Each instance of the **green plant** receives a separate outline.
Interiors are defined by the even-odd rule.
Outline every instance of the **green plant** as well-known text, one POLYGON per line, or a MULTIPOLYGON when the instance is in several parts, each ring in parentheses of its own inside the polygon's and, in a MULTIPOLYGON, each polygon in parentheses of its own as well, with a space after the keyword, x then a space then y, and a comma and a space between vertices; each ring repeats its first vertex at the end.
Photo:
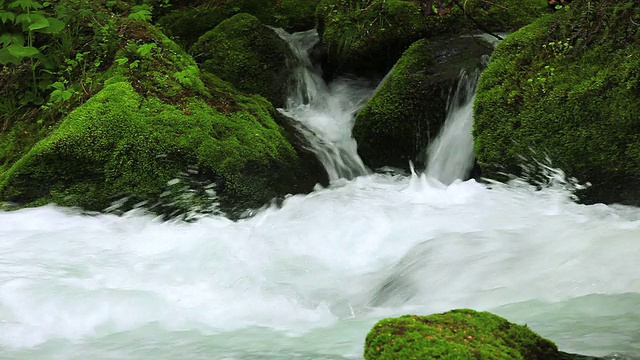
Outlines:
POLYGON ((65 27, 65 23, 59 19, 48 15, 44 9, 50 6, 51 2, 41 2, 30 0, 19 0, 8 2, 4 0, 0 0, 0 19, 2 23, 0 27, 0 41, 3 45, 0 49, 0 64, 5 65, 12 63, 18 65, 26 59, 28 60, 33 82, 30 94, 27 94, 22 98, 24 102, 31 102, 35 104, 41 104, 45 101, 39 94, 42 88, 38 83, 36 70, 41 63, 48 68, 52 68, 52 61, 43 52, 47 45, 36 46, 35 39, 37 34, 46 34, 51 35, 59 33, 65 27))
POLYGON ((49 98, 50 102, 54 104, 57 103, 69 100, 76 92, 73 88, 67 88, 64 83, 59 81, 49 86, 54 89, 51 93, 49 98))
POLYGON ((143 5, 136 5, 132 7, 132 11, 130 15, 128 16, 130 19, 144 21, 151 21, 152 17, 152 8, 150 5, 146 4, 141 4, 143 5))

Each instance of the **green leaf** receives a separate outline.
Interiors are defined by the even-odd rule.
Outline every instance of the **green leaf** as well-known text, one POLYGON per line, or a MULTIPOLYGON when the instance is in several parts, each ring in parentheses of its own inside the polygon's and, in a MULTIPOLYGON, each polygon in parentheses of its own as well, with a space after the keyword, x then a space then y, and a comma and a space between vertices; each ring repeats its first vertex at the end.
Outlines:
POLYGON ((7 48, 2 48, 4 49, 0 49, 0 64, 5 65, 9 63, 13 63, 17 65, 21 62, 22 58, 17 57, 13 55, 9 52, 7 48))
POLYGON ((57 90, 61 90, 61 91, 65 89, 65 85, 62 82, 58 81, 54 83, 49 86, 57 90))
POLYGON ((40 28, 39 32, 47 34, 56 34, 63 30, 65 28, 66 24, 62 21, 58 19, 54 18, 47 18, 48 23, 49 21, 49 26, 41 29, 40 28))
POLYGON ((14 8, 19 7, 23 9, 25 11, 35 9, 39 9, 43 7, 41 4, 32 0, 17 0, 15 1, 14 1, 9 4, 9 8, 14 8))
POLYGON ((27 57, 32 57, 40 53, 38 49, 32 46, 25 46, 18 44, 12 44, 6 48, 12 55, 18 57, 22 58, 27 57))
POLYGON ((38 16, 33 18, 33 23, 27 28, 31 31, 42 29, 48 27, 50 24, 48 20, 44 17, 42 16, 38 16))
POLYGON ((2 43, 4 48, 12 44, 21 44, 21 46, 24 42, 24 38, 22 34, 15 34, 5 33, 1 35, 0 36, 0 43, 2 43))
POLYGON ((6 23, 8 21, 12 21, 12 23, 15 19, 15 14, 11 12, 5 11, 4 12, 0 12, 0 21, 1 19, 2 23, 6 23))
POLYGON ((152 49, 157 47, 157 44, 153 43, 147 43, 147 44, 140 45, 136 51, 136 53, 142 57, 146 57, 151 53, 152 49))

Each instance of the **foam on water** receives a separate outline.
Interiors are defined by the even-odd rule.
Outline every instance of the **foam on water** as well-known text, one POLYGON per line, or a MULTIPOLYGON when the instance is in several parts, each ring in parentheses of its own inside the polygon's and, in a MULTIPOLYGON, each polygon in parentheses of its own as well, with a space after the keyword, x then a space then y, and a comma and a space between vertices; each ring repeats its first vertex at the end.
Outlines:
POLYGON ((0 214, 0 358, 49 359, 153 358, 170 357, 221 359, 298 358, 320 359, 361 358, 365 333, 380 317, 410 313, 426 314, 461 307, 491 310, 529 326, 556 341, 564 350, 600 355, 617 351, 640 355, 640 276, 636 270, 640 259, 640 209, 628 207, 588 206, 572 203, 567 192, 557 189, 536 190, 523 184, 485 186, 469 180, 445 186, 427 178, 373 175, 342 182, 307 195, 289 197, 281 208, 264 209, 252 218, 236 222, 213 216, 193 223, 163 222, 138 212, 122 217, 107 215, 90 216, 51 206, 0 214))

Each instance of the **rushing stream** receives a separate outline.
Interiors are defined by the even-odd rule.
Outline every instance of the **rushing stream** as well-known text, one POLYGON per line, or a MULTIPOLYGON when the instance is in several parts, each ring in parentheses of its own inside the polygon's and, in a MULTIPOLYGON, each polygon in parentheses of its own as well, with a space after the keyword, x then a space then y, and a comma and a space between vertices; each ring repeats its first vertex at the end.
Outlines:
MULTIPOLYGON (((251 218, 234 222, 222 217, 210 216, 194 222, 162 221, 139 210, 122 215, 86 215, 77 210, 51 206, 0 213, 0 359, 361 359, 365 334, 379 318, 409 313, 426 314, 462 307, 493 311, 515 322, 528 324, 533 330, 555 341, 563 351, 602 355, 618 352, 632 356, 640 356, 640 209, 631 207, 575 204, 567 185, 554 177, 541 191, 521 181, 489 185, 438 177, 449 168, 435 160, 440 171, 410 176, 369 173, 360 161, 349 135, 353 113, 372 90, 351 80, 325 87, 282 110, 305 124, 314 135, 328 156, 322 163, 335 170, 333 184, 307 195, 290 196, 281 207, 264 208, 251 218)), ((460 102, 449 114, 462 114, 470 100, 460 102)), ((448 155, 440 157, 450 164, 458 162, 448 155)), ((460 151, 459 147, 440 145, 448 151, 460 151)), ((467 152, 458 165, 470 159, 467 152)))

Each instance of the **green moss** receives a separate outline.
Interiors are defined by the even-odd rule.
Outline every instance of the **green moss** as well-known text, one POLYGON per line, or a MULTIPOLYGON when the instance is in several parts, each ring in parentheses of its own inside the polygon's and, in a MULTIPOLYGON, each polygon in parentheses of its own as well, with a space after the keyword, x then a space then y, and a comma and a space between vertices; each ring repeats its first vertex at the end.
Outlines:
POLYGON ((634 196, 628 185, 640 180, 640 166, 638 160, 640 117, 640 95, 638 83, 640 65, 639 36, 638 27, 631 25, 629 19, 640 17, 640 11, 633 1, 618 2, 603 0, 590 7, 585 3, 579 2, 549 18, 544 18, 512 35, 499 46, 480 82, 475 107, 475 151, 481 165, 488 175, 499 169, 517 174, 521 156, 531 157, 533 152, 540 158, 548 155, 555 165, 583 182, 592 182, 592 201, 613 201, 634 202, 640 200, 637 190, 634 196))
POLYGON ((288 95, 288 85, 290 73, 287 63, 293 56, 287 43, 274 32, 260 23, 256 17, 248 14, 238 14, 220 24, 214 29, 202 36, 192 48, 191 52, 204 69, 229 82, 237 88, 251 94, 259 94, 265 97, 276 106, 282 107, 288 95))
POLYGON ((466 309, 458 309, 446 313, 427 316, 406 315, 402 317, 382 320, 373 327, 366 339, 364 356, 366 360, 381 359, 505 359, 537 360, 558 359, 560 355, 554 343, 539 336, 525 326, 516 325, 503 318, 487 312, 478 312, 466 309))
POLYGON ((357 114, 352 134, 358 143, 358 151, 365 163, 373 168, 388 165, 407 169, 410 160, 421 165, 421 154, 431 140, 436 137, 446 117, 448 98, 462 68, 470 73, 481 66, 480 62, 481 56, 490 52, 486 47, 469 38, 459 38, 447 40, 419 40, 406 51, 370 100, 357 114))
POLYGON ((384 73, 389 70, 407 47, 422 37, 430 38, 445 35, 449 36, 477 31, 478 27, 482 30, 497 31, 511 31, 529 23, 547 11, 546 0, 513 0, 497 2, 486 2, 479 0, 462 1, 463 8, 456 6, 451 2, 440 15, 433 12, 430 6, 432 2, 393 0, 323 0, 318 7, 317 12, 319 32, 328 52, 328 62, 326 66, 328 72, 348 72, 364 75, 372 73, 384 73))
POLYGON ((246 0, 208 0, 191 2, 187 6, 173 11, 159 19, 158 25, 166 34, 186 49, 192 46, 200 36, 211 30, 223 21, 239 13, 246 13, 254 15, 263 24, 284 29, 289 32, 308 30, 315 27, 315 11, 320 0, 268 0, 264 1, 246 0))
POLYGON ((359 72, 370 71, 383 72, 391 67, 399 57, 402 52, 412 43, 425 35, 424 19, 419 5, 408 1, 393 0, 385 1, 374 1, 364 0, 356 1, 324 0, 319 4, 317 12, 320 36, 327 49, 331 71, 337 68, 347 71, 359 72))
POLYGON ((199 99, 188 99, 183 110, 161 102, 156 98, 142 98, 128 82, 111 84, 68 116, 54 133, 40 142, 8 171, 7 178, 0 188, 1 197, 11 202, 30 203, 44 199, 61 205, 78 206, 93 210, 103 210, 116 196, 133 195, 140 199, 155 199, 166 189, 168 181, 176 178, 189 164, 225 180, 221 194, 247 205, 260 205, 278 194, 272 183, 283 173, 269 174, 270 169, 290 170, 292 164, 296 164, 296 154, 282 136, 279 128, 270 117, 268 105, 261 104, 259 99, 244 98, 241 106, 245 109, 228 114, 220 113, 199 99))
POLYGON ((131 204, 145 199, 151 207, 165 192, 177 189, 169 181, 178 178, 185 182, 185 188, 198 194, 197 198, 156 211, 172 211, 179 206, 188 211, 195 204, 207 201, 206 186, 213 183, 225 210, 241 210, 262 205, 278 195, 310 189, 309 174, 279 125, 274 120, 275 110, 264 97, 245 95, 211 73, 201 73, 194 60, 175 44, 149 24, 130 21, 122 33, 126 35, 112 67, 99 79, 106 85, 103 89, 63 119, 59 125, 42 129, 37 141, 30 141, 19 122, 2 136, 16 153, 5 150, 0 178, 0 199, 26 206, 35 206, 51 202, 67 206, 79 206, 92 210, 104 210, 112 201, 128 196, 131 204), (196 169, 199 174, 192 176, 183 175, 196 169))

